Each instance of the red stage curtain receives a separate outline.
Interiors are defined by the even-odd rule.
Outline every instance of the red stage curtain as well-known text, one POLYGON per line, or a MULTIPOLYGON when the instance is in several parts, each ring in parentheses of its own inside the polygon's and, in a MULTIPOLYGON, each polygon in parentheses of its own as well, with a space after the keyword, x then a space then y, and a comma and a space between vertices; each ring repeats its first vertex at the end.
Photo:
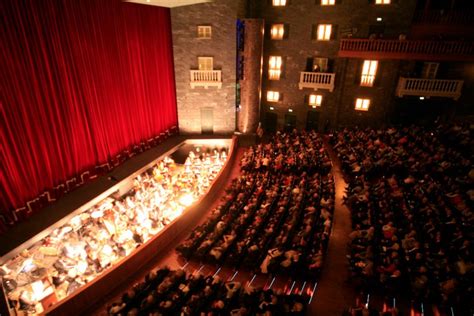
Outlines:
POLYGON ((81 173, 106 162, 131 146, 147 140, 177 125, 177 118, 169 9, 126 3, 116 0, 9 0, 0 2, 0 11, 2 15, 1 48, 0 114, 1 122, 1 214, 12 220, 12 210, 24 206, 26 202, 81 173))

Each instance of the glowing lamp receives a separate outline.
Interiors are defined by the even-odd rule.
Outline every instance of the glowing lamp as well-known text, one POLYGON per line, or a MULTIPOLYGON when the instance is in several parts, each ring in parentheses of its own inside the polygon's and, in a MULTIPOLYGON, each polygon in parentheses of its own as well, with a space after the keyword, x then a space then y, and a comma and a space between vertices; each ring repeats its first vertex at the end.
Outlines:
POLYGON ((44 285, 42 281, 41 280, 31 283, 32 293, 32 294, 31 298, 36 301, 37 301, 41 300, 44 296, 44 285))
POLYGON ((98 210, 96 211, 95 211, 91 213, 91 217, 95 219, 99 218, 103 216, 103 211, 99 210, 98 210))
POLYGON ((108 256, 112 255, 113 252, 112 248, 108 245, 104 245, 104 247, 102 249, 102 254, 106 255, 107 256, 108 256))
POLYGON ((190 206, 194 202, 194 198, 191 194, 187 193, 187 194, 182 195, 179 200, 179 203, 186 207, 190 206))

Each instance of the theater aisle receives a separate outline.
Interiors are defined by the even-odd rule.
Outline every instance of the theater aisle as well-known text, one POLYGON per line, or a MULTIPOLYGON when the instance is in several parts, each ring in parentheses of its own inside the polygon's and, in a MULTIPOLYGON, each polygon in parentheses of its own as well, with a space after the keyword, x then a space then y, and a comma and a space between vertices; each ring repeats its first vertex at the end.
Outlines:
MULTIPOLYGON (((167 266, 173 269, 179 269, 187 263, 183 259, 179 257, 175 250, 175 249, 189 234, 191 230, 181 232, 166 249, 162 249, 156 257, 151 260, 148 264, 135 273, 133 277, 125 281, 117 288, 103 297, 99 303, 91 307, 87 313, 89 315, 104 316, 108 315, 106 306, 119 300, 123 293, 127 291, 133 284, 138 283, 144 280, 146 274, 151 270, 161 267, 167 266)), ((224 186, 222 186, 216 199, 209 205, 202 206, 207 208, 207 213, 202 217, 200 222, 197 222, 193 228, 203 223, 206 219, 209 212, 221 203, 221 199, 225 194, 225 190, 230 184, 233 179, 239 176, 240 172, 240 161, 246 148, 238 147, 229 176, 224 186)), ((189 273, 196 269, 196 266, 188 264, 184 270, 189 273)))
POLYGON ((346 185, 336 154, 325 139, 325 146, 333 163, 332 172, 335 179, 335 188, 336 192, 335 201, 335 206, 332 231, 329 242, 328 250, 321 277, 317 286, 316 293, 313 301, 309 307, 308 315, 335 316, 341 315, 344 310, 354 304, 355 300, 355 292, 351 284, 347 282, 348 278, 347 245, 351 228, 351 223, 350 214, 348 208, 342 203, 346 185))

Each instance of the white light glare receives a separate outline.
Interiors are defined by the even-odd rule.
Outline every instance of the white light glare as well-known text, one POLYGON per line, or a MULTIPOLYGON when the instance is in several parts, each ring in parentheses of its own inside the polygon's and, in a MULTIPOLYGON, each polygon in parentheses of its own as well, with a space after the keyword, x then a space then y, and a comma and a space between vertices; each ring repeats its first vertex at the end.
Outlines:
POLYGON ((194 199, 192 195, 188 193, 183 195, 182 195, 179 200, 179 203, 186 207, 191 205, 194 201, 194 199))

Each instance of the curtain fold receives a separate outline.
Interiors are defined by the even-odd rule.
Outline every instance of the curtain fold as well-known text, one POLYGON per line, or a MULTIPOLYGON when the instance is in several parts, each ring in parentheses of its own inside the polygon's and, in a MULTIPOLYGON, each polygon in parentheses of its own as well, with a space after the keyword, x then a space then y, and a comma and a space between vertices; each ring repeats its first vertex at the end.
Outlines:
POLYGON ((8 0, 0 2, 0 11, 2 15, 0 40, 1 44, 0 106, 1 140, 1 215, 12 221, 12 210, 25 206, 26 202, 84 172, 109 161, 125 150, 156 136, 177 125, 177 118, 169 9, 126 3, 116 0, 8 0))

